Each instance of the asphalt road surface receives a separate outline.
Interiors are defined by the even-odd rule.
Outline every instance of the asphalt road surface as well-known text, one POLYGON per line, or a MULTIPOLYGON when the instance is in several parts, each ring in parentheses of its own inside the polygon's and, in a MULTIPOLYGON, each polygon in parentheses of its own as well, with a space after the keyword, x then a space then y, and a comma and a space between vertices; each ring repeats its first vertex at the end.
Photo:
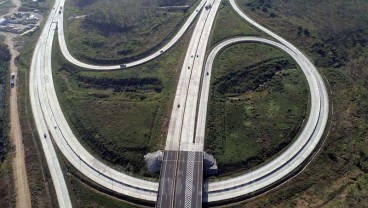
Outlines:
POLYGON ((176 208, 185 207, 202 207, 202 196, 203 152, 193 151, 165 151, 163 164, 162 166, 160 182, 158 198, 156 207, 166 207, 164 208, 172 207, 176 208))
POLYGON ((203 149, 198 149, 194 139, 196 112, 200 85, 207 44, 215 17, 221 1, 210 0, 206 5, 212 5, 210 9, 203 9, 192 36, 183 64, 175 96, 169 127, 164 155, 165 158, 163 162, 160 180, 160 184, 157 207, 201 207, 202 203, 203 165, 203 149))

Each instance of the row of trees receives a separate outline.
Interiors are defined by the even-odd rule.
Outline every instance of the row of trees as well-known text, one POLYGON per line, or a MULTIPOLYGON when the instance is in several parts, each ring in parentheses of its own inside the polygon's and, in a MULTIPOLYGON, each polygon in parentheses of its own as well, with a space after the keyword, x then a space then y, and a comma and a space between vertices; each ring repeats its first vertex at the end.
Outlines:
POLYGON ((107 78, 82 76, 80 75, 77 77, 79 82, 81 82, 85 84, 85 86, 89 86, 99 88, 106 89, 110 88, 117 92, 124 91, 148 90, 153 90, 160 93, 163 87, 162 83, 159 79, 150 77, 138 78, 130 77, 132 78, 107 78))
POLYGON ((100 1, 92 0, 74 0, 74 4, 84 9, 88 15, 86 19, 86 23, 92 24, 106 30, 112 30, 116 31, 127 30, 138 25, 142 21, 159 15, 160 11, 157 7, 164 6, 168 6, 184 4, 188 0, 181 0, 179 1, 173 0, 108 0, 100 1))
POLYGON ((216 89, 219 93, 223 94, 228 93, 244 93, 250 90, 254 90, 264 83, 272 78, 276 73, 278 71, 289 68, 296 68, 295 64, 291 63, 286 59, 280 58, 272 58, 249 66, 245 69, 234 72, 220 78, 215 81, 216 89))

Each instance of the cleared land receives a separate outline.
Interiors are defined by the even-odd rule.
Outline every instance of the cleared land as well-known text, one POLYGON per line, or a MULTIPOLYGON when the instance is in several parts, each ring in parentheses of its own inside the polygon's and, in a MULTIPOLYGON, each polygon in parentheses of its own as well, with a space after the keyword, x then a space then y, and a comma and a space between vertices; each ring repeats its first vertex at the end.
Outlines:
MULTIPOLYGON (((66 5, 67 13, 65 22, 66 26, 66 39, 70 51, 72 55, 81 60, 93 63, 118 63, 130 61, 147 55, 151 53, 170 40, 193 10, 192 8, 180 9, 164 9, 159 6, 164 5, 171 5, 176 2, 166 4, 162 3, 164 1, 122 1, 108 0, 107 2, 97 1, 91 1, 85 4, 79 3, 75 0, 66 5)), ((180 1, 182 5, 188 5, 192 6, 197 1, 191 0, 180 1)))
POLYGON ((367 207, 368 183, 368 156, 367 141, 368 133, 367 128, 368 118, 366 114, 368 103, 367 67, 368 53, 367 45, 368 26, 365 20, 368 3, 362 0, 352 2, 341 0, 305 1, 299 0, 283 1, 285 0, 269 1, 239 0, 239 5, 256 20, 292 42, 308 54, 328 80, 331 92, 330 97, 332 108, 330 128, 320 151, 308 167, 299 175, 279 188, 255 200, 233 207, 367 207))
POLYGON ((250 43, 231 46, 220 53, 214 64, 213 78, 211 84, 210 101, 207 122, 207 129, 205 141, 205 147, 206 151, 213 154, 217 160, 220 170, 220 176, 224 176, 249 169, 263 162, 268 158, 279 152, 289 144, 298 133, 306 114, 309 94, 305 78, 301 70, 296 69, 296 65, 281 52, 268 46, 259 44, 250 43))

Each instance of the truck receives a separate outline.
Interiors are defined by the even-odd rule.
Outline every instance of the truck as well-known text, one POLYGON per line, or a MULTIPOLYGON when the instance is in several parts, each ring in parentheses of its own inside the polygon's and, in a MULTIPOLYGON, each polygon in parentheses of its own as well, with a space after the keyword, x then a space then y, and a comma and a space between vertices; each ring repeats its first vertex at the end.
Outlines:
POLYGON ((14 87, 15 83, 15 79, 16 75, 15 77, 15 72, 12 72, 11 75, 11 82, 10 83, 11 87, 14 87))

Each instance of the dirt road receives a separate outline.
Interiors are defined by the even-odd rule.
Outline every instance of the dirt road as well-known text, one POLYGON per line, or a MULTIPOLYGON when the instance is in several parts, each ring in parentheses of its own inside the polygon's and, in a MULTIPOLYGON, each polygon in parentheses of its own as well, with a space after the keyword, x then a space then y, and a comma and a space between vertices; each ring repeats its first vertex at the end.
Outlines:
MULTIPOLYGON (((22 207, 26 208, 31 207, 30 193, 28 183, 27 173, 25 163, 24 149, 21 130, 19 119, 18 111, 17 96, 17 91, 16 86, 11 89, 10 100, 10 133, 12 140, 12 142, 15 148, 13 160, 13 171, 15 182, 15 186, 17 195, 16 199, 17 207, 22 207)), ((18 69, 15 63, 15 58, 20 54, 15 49, 12 35, 6 35, 6 42, 9 47, 12 56, 10 66, 11 71, 17 73, 18 69)))
MULTIPOLYGON (((13 173, 15 181, 16 197, 16 207, 21 208, 31 208, 31 200, 26 168, 25 163, 24 147, 23 145, 22 134, 19 119, 17 97, 17 83, 15 83, 15 87, 11 88, 10 99, 10 134, 14 148, 13 159, 13 173)), ((11 72, 17 73, 18 69, 15 63, 15 60, 19 53, 15 48, 13 39, 16 35, 5 33, 6 38, 5 43, 7 44, 11 54, 10 68, 11 72)), ((6 15, 11 15, 17 11, 21 5, 21 0, 12 0, 12 3, 16 6, 9 9, 9 13, 6 15)))

